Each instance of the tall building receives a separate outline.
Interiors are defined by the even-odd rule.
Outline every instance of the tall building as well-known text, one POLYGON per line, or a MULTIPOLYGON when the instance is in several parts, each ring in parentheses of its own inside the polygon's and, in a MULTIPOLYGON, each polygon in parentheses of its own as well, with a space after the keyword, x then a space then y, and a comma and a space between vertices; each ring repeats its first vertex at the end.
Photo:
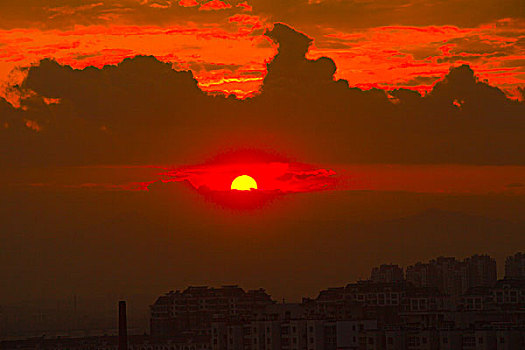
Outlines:
POLYGON ((428 263, 417 263, 416 265, 407 267, 407 281, 413 284, 417 287, 436 287, 442 292, 452 296, 458 296, 465 292, 469 286, 468 271, 467 264, 458 260, 453 257, 439 257, 432 260, 428 263))
POLYGON ((397 265, 389 264, 384 264, 377 267, 373 268, 371 274, 370 281, 377 283, 391 283, 400 282, 404 280, 404 276, 403 269, 397 265))
POLYGON ((468 288, 481 287, 488 287, 492 286, 496 283, 497 279, 497 273, 496 260, 487 255, 474 255, 464 260, 467 265, 468 273, 468 288))
POLYGON ((406 280, 414 285, 418 287, 436 287, 442 292, 452 296, 459 296, 464 293, 470 288, 479 287, 489 287, 494 285, 497 279, 497 274, 496 261, 488 255, 475 255, 460 261, 453 257, 439 257, 427 263, 418 262, 417 264, 407 267, 406 272, 406 280))
POLYGON ((414 265, 406 267, 406 280, 412 284, 417 287, 439 287, 439 282, 437 266, 429 263, 423 263, 419 262, 414 265))
POLYGON ((512 256, 507 257, 505 263, 505 278, 510 279, 525 279, 525 254, 520 252, 512 256))
POLYGON ((443 292, 452 296, 458 296, 464 293, 469 287, 468 268, 466 263, 459 261, 453 257, 439 257, 430 262, 436 264, 438 272, 438 278, 440 282, 440 286, 443 292))

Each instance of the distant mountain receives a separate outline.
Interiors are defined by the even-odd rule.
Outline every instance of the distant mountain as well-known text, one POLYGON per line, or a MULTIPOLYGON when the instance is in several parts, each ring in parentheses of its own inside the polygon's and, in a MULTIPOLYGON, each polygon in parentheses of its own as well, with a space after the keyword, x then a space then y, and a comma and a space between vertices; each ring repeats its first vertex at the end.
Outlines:
POLYGON ((412 256, 420 256, 426 260, 439 255, 445 255, 461 257, 478 253, 487 253, 501 259, 525 247, 525 222, 515 222, 458 212, 435 209, 429 209, 413 215, 391 220, 356 225, 355 229, 363 234, 363 239, 381 242, 380 250, 396 251, 412 256))
POLYGON ((442 223, 446 223, 452 225, 474 225, 483 223, 490 225, 503 225, 510 224, 510 221, 479 215, 474 215, 456 211, 448 211, 435 208, 431 208, 415 214, 397 219, 385 221, 385 223, 399 224, 404 223, 415 223, 426 224, 439 222, 442 223))

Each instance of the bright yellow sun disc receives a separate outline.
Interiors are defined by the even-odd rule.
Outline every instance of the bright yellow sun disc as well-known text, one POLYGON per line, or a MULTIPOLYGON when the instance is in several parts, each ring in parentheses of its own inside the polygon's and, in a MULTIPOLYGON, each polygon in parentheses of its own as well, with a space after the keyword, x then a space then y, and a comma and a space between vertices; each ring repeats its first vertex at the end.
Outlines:
POLYGON ((242 175, 237 177, 233 180, 233 181, 231 185, 231 190, 248 191, 252 190, 253 189, 257 189, 257 184, 255 180, 251 177, 247 175, 242 175))

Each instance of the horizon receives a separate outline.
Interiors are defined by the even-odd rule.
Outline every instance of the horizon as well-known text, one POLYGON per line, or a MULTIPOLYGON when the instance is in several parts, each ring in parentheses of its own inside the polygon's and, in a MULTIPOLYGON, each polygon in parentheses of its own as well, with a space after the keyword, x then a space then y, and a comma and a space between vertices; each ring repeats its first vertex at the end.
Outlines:
MULTIPOLYGON (((260 291, 267 293, 273 302, 277 304, 303 304, 320 297, 326 291, 344 289, 351 285, 363 283, 370 284, 387 284, 405 283, 412 284, 406 274, 407 268, 416 266, 421 263, 426 264, 436 263, 440 258, 451 258, 461 264, 466 263, 469 258, 486 256, 493 260, 488 254, 476 253, 474 255, 464 257, 438 256, 422 261, 418 261, 406 266, 399 265, 392 262, 386 262, 370 268, 370 274, 366 277, 357 279, 337 286, 326 286, 313 295, 302 295, 299 299, 287 300, 283 297, 274 295, 271 291, 263 286, 247 288, 242 285, 234 283, 223 284, 219 282, 214 285, 188 285, 151 295, 143 294, 137 294, 124 296, 104 295, 87 297, 75 293, 70 296, 72 300, 62 299, 44 301, 40 300, 33 301, 41 305, 40 307, 30 306, 30 301, 23 301, 22 304, 29 304, 29 314, 34 314, 38 308, 40 316, 52 314, 50 302, 56 307, 55 317, 59 320, 66 317, 68 325, 75 324, 76 328, 60 328, 60 323, 54 324, 54 329, 44 333, 43 338, 51 339, 74 338, 108 336, 116 336, 118 328, 115 323, 114 328, 89 329, 81 320, 106 314, 103 319, 106 327, 117 318, 113 311, 118 300, 125 300, 130 308, 130 328, 129 332, 130 336, 139 335, 148 335, 149 327, 139 321, 150 317, 150 308, 158 301, 160 297, 189 292, 193 289, 219 290, 233 288, 239 288, 245 292, 260 291), (401 268, 403 273, 403 280, 388 282, 374 281, 374 270, 384 268, 401 268), (93 302, 102 298, 107 299, 104 309, 93 308, 93 302), (150 303, 141 306, 145 298, 152 298, 150 303), (48 305, 47 312, 42 310, 43 303, 48 305), (91 310, 91 314, 87 311, 86 307, 91 310), (63 315, 59 316, 61 308, 63 315), (83 309, 80 305, 84 305, 83 309)), ((13 341, 27 339, 34 337, 39 338, 42 330, 36 329, 19 335, 13 334, 2 334, 2 341, 8 340, 13 341)), ((499 266, 496 277, 498 282, 515 279, 501 273, 501 268, 499 266)), ((21 306, 21 302, 1 305, 4 312, 17 305, 21 306)), ((516 252, 505 259, 521 255, 524 256, 524 252, 516 252)), ((26 312, 18 315, 27 320, 26 312)), ((3 317, 10 317, 11 313, 2 314, 3 317)), ((501 266, 495 259, 493 264, 501 266)))

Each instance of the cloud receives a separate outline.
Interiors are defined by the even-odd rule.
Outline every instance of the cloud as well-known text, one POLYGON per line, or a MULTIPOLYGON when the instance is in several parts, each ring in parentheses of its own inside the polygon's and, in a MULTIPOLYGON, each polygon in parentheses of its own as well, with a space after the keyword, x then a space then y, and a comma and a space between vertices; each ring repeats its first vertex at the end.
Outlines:
POLYGON ((181 6, 186 7, 191 7, 198 6, 199 3, 195 0, 181 0, 177 3, 181 6))
POLYGON ((199 8, 200 12, 201 11, 222 10, 232 8, 232 6, 228 3, 224 1, 218 0, 213 0, 203 3, 199 8))
POLYGON ((249 5, 247 1, 245 1, 236 5, 236 7, 242 8, 244 11, 251 12, 253 9, 253 7, 249 5))
POLYGON ((276 192, 281 194, 307 192, 336 189, 338 181, 333 170, 319 169, 310 165, 293 162, 276 162, 271 162, 207 164, 188 166, 170 170, 163 174, 166 177, 163 182, 177 182, 186 181, 198 190, 204 187, 209 191, 229 192, 232 180, 241 174, 247 174, 254 177, 256 181, 261 184, 258 191, 267 192, 276 192))
MULTIPOLYGON (((337 77, 360 82, 352 86, 373 86, 391 89, 397 87, 412 86, 406 81, 419 76, 443 76, 451 65, 469 64, 482 79, 487 79, 492 84, 504 89, 506 93, 514 98, 519 98, 516 88, 522 84, 522 69, 515 59, 523 55, 523 48, 518 41, 523 34, 523 21, 507 19, 474 27, 460 27, 448 25, 440 26, 386 26, 338 31, 331 27, 315 32, 316 44, 310 52, 310 57, 319 57, 329 55, 337 63, 338 69, 337 77)), ((428 92, 430 85, 416 86, 419 92, 428 92)))
MULTIPOLYGON (((45 57, 52 57, 61 64, 80 69, 91 66, 101 68, 105 65, 116 65, 125 58, 141 55, 155 55, 159 60, 172 63, 179 68, 189 69, 188 62, 198 61, 207 64, 240 65, 245 70, 264 71, 264 62, 272 56, 274 51, 267 42, 265 47, 257 45, 260 40, 258 26, 255 17, 245 23, 237 22, 230 22, 225 18, 226 28, 216 25, 211 25, 184 24, 164 27, 158 26, 80 26, 73 29, 60 31, 24 30, 0 31, 0 42, 5 43, 0 56, 0 82, 3 83, 9 79, 9 72, 19 66, 26 66, 36 63, 45 57), (221 50, 227 44, 230 50, 221 50)), ((239 78, 239 73, 225 71, 218 75, 204 69, 194 72, 199 82, 204 84, 218 81, 222 78, 239 78)), ((240 89, 247 92, 257 90, 258 86, 245 86, 240 89)), ((1 92, 5 97, 5 90, 1 92)))
MULTIPOLYGON (((117 21, 104 25, 79 26, 58 30, 28 29, 0 30, 0 44, 2 48, 0 55, 0 81, 5 81, 10 70, 18 66, 26 66, 47 57, 52 57, 62 64, 70 65, 74 68, 82 68, 92 65, 100 68, 107 64, 118 64, 122 59, 139 55, 153 55, 162 61, 169 61, 181 68, 188 69, 187 62, 198 61, 215 63, 243 65, 245 69, 258 65, 257 70, 262 73, 264 64, 274 55, 274 50, 263 36, 265 28, 270 26, 267 17, 253 13, 248 14, 237 7, 224 11, 200 11, 196 8, 184 9, 177 5, 167 9, 157 9, 151 15, 160 20, 156 25, 146 24, 146 18, 134 18, 124 25, 117 21), (179 15, 184 16, 175 23, 169 21, 169 11, 182 11, 179 15)), ((512 98, 521 98, 517 88, 523 84, 525 70, 519 60, 525 53, 523 42, 524 21, 513 19, 501 19, 495 22, 467 28, 448 25, 440 26, 404 26, 400 25, 365 28, 342 29, 330 26, 308 27, 308 34, 315 39, 315 44, 308 53, 308 58, 331 57, 339 68, 336 77, 348 80, 352 86, 364 88, 376 87, 389 89, 412 86, 421 92, 429 92, 431 85, 412 85, 406 82, 418 76, 443 76, 451 65, 469 64, 481 78, 502 89, 512 98)), ((220 83, 233 78, 239 80, 240 75, 232 71, 214 75, 211 71, 202 70, 193 72, 202 87, 213 86, 228 93, 233 91, 240 96, 246 96, 259 89, 260 85, 249 82, 226 84, 220 83)), ((151 10, 144 2, 145 9, 142 13, 144 17, 151 10)))
POLYGON ((259 150, 244 149, 222 153, 204 163, 179 167, 173 167, 160 174, 163 178, 159 181, 152 181, 146 189, 157 190, 172 182, 182 182, 189 185, 207 200, 224 208, 240 210, 260 208, 280 197, 290 194, 342 189, 343 179, 333 170, 320 168, 312 165, 291 161, 281 156, 259 150), (243 174, 250 176, 258 183, 257 190, 248 194, 230 190, 233 180, 243 174))
POLYGON ((479 79, 471 68, 465 65, 454 67, 424 96, 410 90, 398 89, 388 92, 378 89, 364 90, 348 86, 356 83, 334 78, 337 68, 333 60, 327 57, 312 59, 306 57, 312 42, 311 38, 283 24, 277 24, 266 35, 279 46, 277 55, 267 65, 267 71, 260 94, 242 101, 231 97, 207 95, 200 89, 191 71, 175 71, 170 64, 149 56, 127 58, 117 65, 76 69, 47 59, 29 68, 27 76, 17 89, 28 92, 18 109, 1 100, 0 125, 9 125, 0 130, 1 146, 9 151, 0 161, 3 166, 15 165, 90 164, 127 163, 140 164, 185 162, 224 148, 247 147, 273 149, 299 156, 308 162, 373 163, 447 163, 470 164, 525 164, 525 154, 519 150, 525 149, 525 104, 507 98, 501 90, 479 79))

